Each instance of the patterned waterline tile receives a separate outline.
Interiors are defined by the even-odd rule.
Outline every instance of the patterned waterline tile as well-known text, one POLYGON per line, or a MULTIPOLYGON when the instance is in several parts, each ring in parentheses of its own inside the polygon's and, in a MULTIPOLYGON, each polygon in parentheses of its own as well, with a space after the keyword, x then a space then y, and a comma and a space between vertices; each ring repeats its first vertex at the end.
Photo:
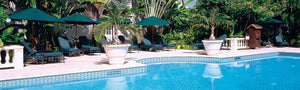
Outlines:
POLYGON ((42 85, 52 84, 66 82, 78 81, 87 80, 99 79, 108 77, 121 76, 137 74, 146 73, 147 70, 145 65, 141 67, 125 68, 121 69, 103 70, 99 71, 95 71, 78 73, 67 74, 57 75, 47 76, 39 77, 27 78, 21 79, 5 80, 1 80, 0 83, 0 89, 6 89, 24 87, 28 87, 42 85))
POLYGON ((281 52, 272 52, 270 53, 265 53, 249 55, 240 56, 230 57, 221 58, 215 57, 210 57, 192 56, 180 56, 166 57, 162 57, 146 58, 138 60, 137 61, 138 63, 147 64, 164 63, 181 62, 195 62, 212 63, 226 63, 231 62, 244 61, 254 59, 269 57, 281 55, 299 55, 300 57, 300 53, 281 52))

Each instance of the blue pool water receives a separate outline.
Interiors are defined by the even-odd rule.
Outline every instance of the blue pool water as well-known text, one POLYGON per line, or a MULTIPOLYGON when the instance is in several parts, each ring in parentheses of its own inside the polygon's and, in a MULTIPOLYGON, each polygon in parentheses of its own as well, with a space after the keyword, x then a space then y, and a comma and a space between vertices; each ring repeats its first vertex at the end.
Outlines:
POLYGON ((64 83, 58 83, 50 85, 41 85, 32 87, 28 87, 18 88, 24 90, 71 90, 69 89, 78 90, 300 90, 300 56, 276 56, 276 57, 254 60, 236 62, 216 63, 175 63, 155 64, 147 65, 147 72, 134 75, 130 75, 115 77, 104 78, 85 81, 80 81, 64 83))

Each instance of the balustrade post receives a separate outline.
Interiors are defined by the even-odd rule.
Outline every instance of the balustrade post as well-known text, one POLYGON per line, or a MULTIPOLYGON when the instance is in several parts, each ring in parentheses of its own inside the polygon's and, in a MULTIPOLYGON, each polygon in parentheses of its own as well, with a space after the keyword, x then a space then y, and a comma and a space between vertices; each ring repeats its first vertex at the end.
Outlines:
POLYGON ((238 45, 237 40, 238 39, 232 38, 231 43, 231 50, 237 50, 237 45, 238 47, 237 43, 238 45))
POLYGON ((18 46, 14 45, 12 46, 6 46, 0 47, 0 51, 3 51, 1 50, 5 51, 6 55, 5 53, 5 58, 3 58, 4 60, 2 61, 6 61, 4 63, 0 63, 0 68, 14 67, 15 69, 19 69, 24 68, 24 64, 23 53, 23 46, 18 46), (13 50, 13 55, 11 59, 12 59, 12 62, 10 62, 10 58, 9 53, 10 50, 13 50))
POLYGON ((13 61, 15 64, 15 69, 19 69, 24 68, 24 60, 23 56, 24 58, 23 53, 23 46, 15 46, 14 52, 13 61))
POLYGON ((5 52, 6 53, 5 56, 5 63, 3 64, 9 64, 9 49, 6 49, 5 52))

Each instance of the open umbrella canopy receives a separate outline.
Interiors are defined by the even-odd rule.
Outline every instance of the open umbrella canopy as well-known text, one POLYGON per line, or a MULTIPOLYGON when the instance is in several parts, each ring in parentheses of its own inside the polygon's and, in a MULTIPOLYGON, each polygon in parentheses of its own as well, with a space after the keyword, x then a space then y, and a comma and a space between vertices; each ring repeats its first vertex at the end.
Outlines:
MULTIPOLYGON (((123 23, 130 24, 128 23, 132 23, 130 20, 124 19, 123 23)), ((102 18, 98 20, 95 22, 100 22, 100 23, 104 21, 106 21, 102 18)), ((120 21, 119 19, 118 21, 120 21)))
POLYGON ((17 12, 10 14, 9 17, 10 19, 25 20, 41 21, 59 22, 65 22, 55 17, 50 15, 43 11, 36 8, 30 8, 28 9, 27 9, 17 12))
POLYGON ((166 25, 171 24, 171 23, 165 20, 163 20, 154 16, 150 16, 152 17, 149 17, 136 23, 138 25, 148 26, 159 25, 166 25))
POLYGON ((99 19, 95 22, 101 22, 105 21, 102 17, 101 19, 99 19))
POLYGON ((63 20, 67 23, 74 24, 95 24, 99 23, 86 17, 79 14, 75 14, 68 16, 61 19, 63 20))
MULTIPOLYGON (((51 22, 65 22, 55 17, 50 15, 43 11, 36 8, 30 8, 28 9, 27 9, 13 13, 9 15, 10 20, 11 19, 20 20, 28 20, 33 21, 32 24, 32 28, 31 32, 32 32, 31 37, 31 39, 32 37, 31 42, 34 43, 34 35, 33 37, 34 29, 34 21, 38 21, 51 22)), ((32 47, 35 48, 33 44, 32 43, 32 47)))
MULTIPOLYGON (((76 28, 75 37, 77 38, 77 24, 97 24, 99 23, 86 17, 79 14, 72 14, 72 15, 62 18, 62 20, 63 20, 67 23, 72 24, 76 24, 76 28)), ((76 43, 76 41, 75 42, 75 48, 77 48, 76 43)), ((76 40, 77 40, 76 38, 75 41, 76 40)))
POLYGON ((259 22, 259 24, 283 24, 283 21, 277 20, 272 18, 268 18, 263 21, 259 22))

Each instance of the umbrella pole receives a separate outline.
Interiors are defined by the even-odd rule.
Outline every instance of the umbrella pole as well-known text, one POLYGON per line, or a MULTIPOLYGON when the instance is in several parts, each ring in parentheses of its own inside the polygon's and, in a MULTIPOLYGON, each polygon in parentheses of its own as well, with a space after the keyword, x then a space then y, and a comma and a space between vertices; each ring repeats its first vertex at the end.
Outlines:
POLYGON ((151 39, 152 43, 153 45, 154 43, 154 35, 156 34, 156 30, 155 26, 150 26, 150 28, 152 32, 152 41, 151 39))
POLYGON ((34 36, 33 35, 34 31, 33 33, 34 27, 34 21, 32 21, 32 29, 31 33, 32 31, 31 38, 31 46, 34 50, 35 49, 34 44, 34 36))
POLYGON ((75 48, 77 48, 77 26, 78 22, 76 22, 76 26, 75 39, 75 48))
POLYGON ((153 45, 154 43, 154 29, 152 28, 151 27, 152 31, 151 29, 152 33, 152 41, 151 39, 153 45))

